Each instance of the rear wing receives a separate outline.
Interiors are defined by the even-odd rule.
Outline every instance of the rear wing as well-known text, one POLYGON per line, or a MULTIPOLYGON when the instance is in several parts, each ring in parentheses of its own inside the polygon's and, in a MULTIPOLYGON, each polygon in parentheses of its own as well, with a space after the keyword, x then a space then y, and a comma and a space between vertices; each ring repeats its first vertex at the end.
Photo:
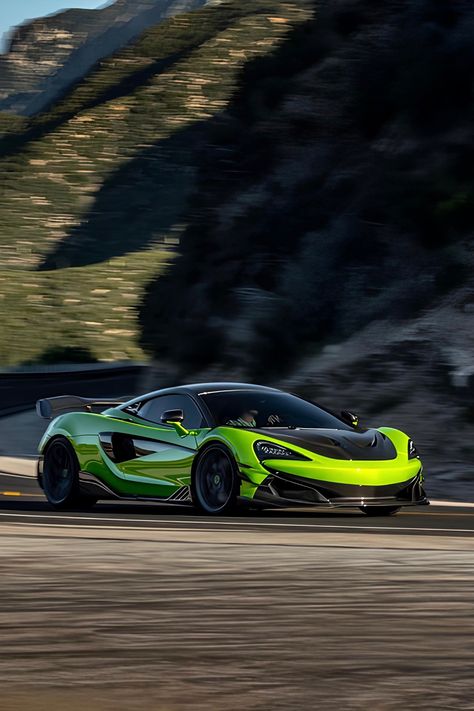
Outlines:
POLYGON ((93 412, 100 412, 104 409, 121 405, 128 401, 129 398, 113 400, 104 399, 84 398, 77 396, 65 395, 67 396, 61 396, 38 400, 36 404, 36 411, 38 416, 47 419, 52 419, 61 414, 72 411, 93 412))

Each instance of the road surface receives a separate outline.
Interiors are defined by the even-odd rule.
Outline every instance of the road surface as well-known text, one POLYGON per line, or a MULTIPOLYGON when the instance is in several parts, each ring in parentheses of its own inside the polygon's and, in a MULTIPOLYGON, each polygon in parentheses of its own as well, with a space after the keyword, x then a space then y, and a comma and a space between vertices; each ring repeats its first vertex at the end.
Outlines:
POLYGON ((216 520, 194 514, 191 509, 104 502, 88 512, 53 513, 31 478, 0 475, 0 597, 0 682, 2 686, 1 711, 57 709, 97 711, 117 709, 171 711, 182 709, 226 711, 245 708, 252 711, 309 709, 369 711, 474 709, 474 507, 433 507, 407 511, 387 519, 370 519, 357 512, 273 511, 216 520))

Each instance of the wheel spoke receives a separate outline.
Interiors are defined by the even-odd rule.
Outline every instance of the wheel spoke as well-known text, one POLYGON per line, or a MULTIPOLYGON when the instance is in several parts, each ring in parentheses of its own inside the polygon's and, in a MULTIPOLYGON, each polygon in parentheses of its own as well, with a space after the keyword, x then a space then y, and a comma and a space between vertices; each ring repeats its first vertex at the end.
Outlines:
POLYGON ((66 498, 70 490, 71 486, 72 478, 74 474, 73 463, 68 451, 62 443, 53 443, 46 456, 45 463, 45 485, 50 498, 55 502, 60 502, 66 498))
POLYGON ((199 463, 196 475, 196 483, 200 498, 204 502, 206 510, 216 512, 225 507, 232 495, 233 485, 233 469, 229 458, 222 450, 215 448, 204 453, 199 463))

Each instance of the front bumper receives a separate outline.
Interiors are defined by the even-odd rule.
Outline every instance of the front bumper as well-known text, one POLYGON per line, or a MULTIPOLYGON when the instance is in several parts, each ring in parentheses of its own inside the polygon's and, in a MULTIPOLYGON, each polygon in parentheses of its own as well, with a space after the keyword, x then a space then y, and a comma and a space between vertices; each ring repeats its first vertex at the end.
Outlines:
POLYGON ((396 506, 425 505, 430 503, 422 485, 422 469, 417 475, 408 480, 394 484, 377 486, 370 486, 334 483, 326 481, 319 481, 279 472, 272 472, 258 488, 252 500, 269 506, 281 507, 294 506, 313 506, 333 507, 396 506))

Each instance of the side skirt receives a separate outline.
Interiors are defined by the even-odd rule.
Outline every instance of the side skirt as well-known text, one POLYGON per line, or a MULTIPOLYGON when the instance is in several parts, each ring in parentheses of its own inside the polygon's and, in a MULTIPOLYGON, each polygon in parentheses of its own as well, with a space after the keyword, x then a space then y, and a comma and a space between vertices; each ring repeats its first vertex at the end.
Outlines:
POLYGON ((183 486, 172 494, 171 496, 166 498, 160 497, 150 497, 129 495, 125 496, 117 493, 94 475, 80 470, 79 475, 79 480, 81 493, 87 496, 96 497, 100 499, 108 499, 130 501, 143 501, 174 505, 192 505, 190 486, 183 486))

